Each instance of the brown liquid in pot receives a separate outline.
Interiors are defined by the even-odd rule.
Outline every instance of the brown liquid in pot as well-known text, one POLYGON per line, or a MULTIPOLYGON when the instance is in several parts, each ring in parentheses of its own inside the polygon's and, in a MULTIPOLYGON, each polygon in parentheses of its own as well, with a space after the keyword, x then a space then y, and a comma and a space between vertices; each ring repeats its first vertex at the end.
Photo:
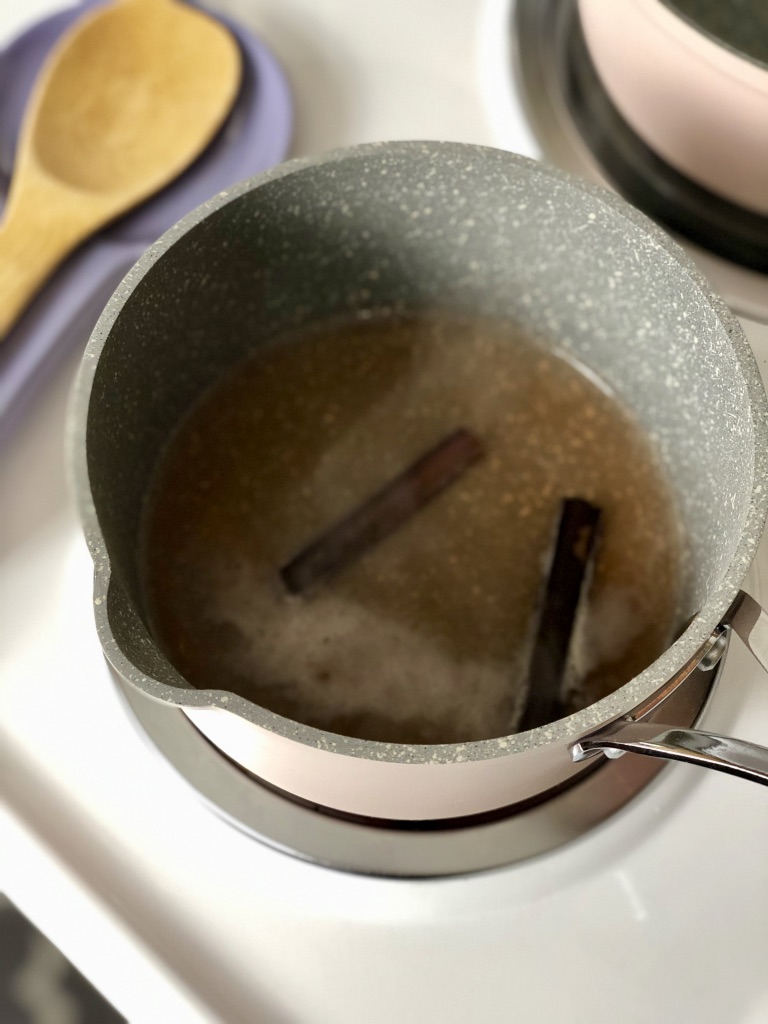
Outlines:
POLYGON ((196 687, 231 691, 299 722, 355 737, 405 743, 462 742, 512 733, 522 712, 527 661, 563 497, 582 496, 604 510, 594 577, 574 635, 568 681, 574 711, 607 694, 640 672, 668 646, 679 614, 681 539, 674 499, 656 456, 640 427, 597 380, 504 322, 436 313, 416 318, 362 320, 306 331, 263 347, 218 383, 192 410, 160 457, 146 509, 143 540, 144 581, 151 628, 172 663, 196 687), (485 456, 392 534, 335 575, 300 596, 287 593, 278 571, 304 547, 460 426, 473 432, 483 443, 485 456))

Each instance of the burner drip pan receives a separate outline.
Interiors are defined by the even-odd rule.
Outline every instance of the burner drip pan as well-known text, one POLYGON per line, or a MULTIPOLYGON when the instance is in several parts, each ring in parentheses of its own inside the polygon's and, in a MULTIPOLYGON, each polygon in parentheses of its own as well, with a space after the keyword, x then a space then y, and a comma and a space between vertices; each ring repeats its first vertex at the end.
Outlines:
MULTIPOLYGON (((363 874, 412 878, 457 875, 503 867, 562 846, 592 830, 624 807, 662 771, 679 770, 658 759, 630 755, 610 760, 601 756, 572 783, 532 802, 469 818, 422 822, 355 818, 295 800, 288 794, 269 787, 231 761, 194 727, 181 709, 147 697, 112 675, 137 723, 148 738, 215 812, 253 837, 281 851, 329 867, 363 874)), ((666 700, 652 717, 684 728, 698 723, 720 675, 726 658, 722 658, 713 671, 696 670, 666 700)))

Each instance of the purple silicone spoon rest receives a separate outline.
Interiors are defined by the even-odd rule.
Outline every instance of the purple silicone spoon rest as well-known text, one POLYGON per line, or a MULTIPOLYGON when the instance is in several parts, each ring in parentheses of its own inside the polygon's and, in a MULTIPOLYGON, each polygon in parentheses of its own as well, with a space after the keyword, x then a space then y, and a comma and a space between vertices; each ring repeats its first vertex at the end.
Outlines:
MULTIPOLYGON (((235 35, 243 53, 243 78, 240 93, 225 125, 199 159, 167 188, 90 240, 68 259, 39 293, 0 348, 0 443, 5 441, 37 389, 73 347, 84 343, 110 294, 147 246, 189 211, 218 192, 285 159, 292 131, 292 100, 284 72, 266 46, 240 26, 222 18, 235 35)), ((0 53, 0 192, 5 196, 13 165, 15 143, 27 99, 39 69, 56 38, 81 14, 84 4, 56 14, 32 27, 0 53)))

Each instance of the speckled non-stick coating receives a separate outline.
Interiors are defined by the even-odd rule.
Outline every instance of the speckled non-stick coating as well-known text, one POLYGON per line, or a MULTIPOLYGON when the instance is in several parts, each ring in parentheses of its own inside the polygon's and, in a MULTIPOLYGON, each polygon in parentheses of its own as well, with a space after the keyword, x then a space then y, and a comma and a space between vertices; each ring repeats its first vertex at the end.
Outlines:
POLYGON ((71 444, 85 530, 95 563, 95 599, 98 630, 108 658, 121 675, 153 698, 188 706, 218 706, 302 743, 361 757, 410 763, 481 760, 573 738, 631 708, 657 690, 707 639, 746 575, 762 531, 766 509, 766 397, 754 359, 739 325, 677 245, 638 212, 608 192, 507 152, 462 144, 409 142, 371 145, 289 163, 220 195, 187 216, 144 255, 114 294, 96 327, 84 357, 72 423, 71 444), (360 316, 385 308, 409 310, 435 306, 511 318, 594 369, 628 403, 656 442, 675 485, 689 540, 686 586, 691 610, 703 609, 679 640, 648 669, 610 696, 554 725, 498 740, 435 747, 374 743, 333 735, 289 721, 230 693, 192 690, 157 650, 144 626, 136 554, 141 505, 157 454, 173 426, 198 395, 226 369, 278 331, 347 310, 360 316))

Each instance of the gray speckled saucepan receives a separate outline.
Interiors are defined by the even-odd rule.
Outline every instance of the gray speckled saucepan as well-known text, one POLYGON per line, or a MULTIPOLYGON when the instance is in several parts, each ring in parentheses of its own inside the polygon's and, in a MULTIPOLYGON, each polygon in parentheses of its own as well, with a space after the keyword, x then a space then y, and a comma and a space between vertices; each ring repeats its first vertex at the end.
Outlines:
MULTIPOLYGON (((662 728, 638 724, 703 659, 714 660, 730 621, 746 636, 759 614, 739 589, 762 534, 768 498, 766 467, 767 401, 757 368, 740 326, 678 246, 641 214, 612 194, 508 152, 462 144, 405 142, 370 145, 286 164, 215 197, 182 220, 141 258, 110 300, 89 342, 79 380, 69 435, 82 519, 95 566, 94 598, 98 633, 112 669, 148 700, 175 704, 219 749, 266 781, 307 801, 351 813, 398 820, 456 818, 529 800, 586 770, 578 761, 602 746, 718 762, 727 770, 737 742, 678 730, 677 743, 662 728), (277 332, 344 314, 360 316, 387 309, 437 308, 507 318, 590 367, 621 397, 653 439, 674 485, 687 539, 686 615, 694 614, 686 631, 651 666, 609 696, 549 726, 482 742, 412 746, 359 740, 300 725, 229 692, 193 689, 163 656, 147 628, 137 559, 141 511, 157 455, 184 412, 222 373, 277 332), (706 756, 692 748, 709 744, 706 756)), ((768 756, 758 748, 740 748, 742 761, 768 756)))

